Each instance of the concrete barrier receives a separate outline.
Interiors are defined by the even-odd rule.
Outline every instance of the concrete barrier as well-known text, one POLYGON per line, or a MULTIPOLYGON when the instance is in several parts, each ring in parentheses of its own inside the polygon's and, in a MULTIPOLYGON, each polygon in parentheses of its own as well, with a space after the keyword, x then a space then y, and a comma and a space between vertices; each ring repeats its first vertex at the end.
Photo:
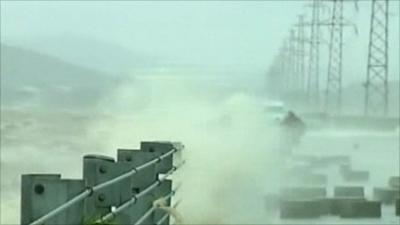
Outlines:
POLYGON ((355 170, 351 169, 351 166, 348 164, 344 164, 340 166, 340 173, 342 177, 345 181, 368 181, 369 179, 369 171, 355 170))
POLYGON ((326 188, 322 187, 289 187, 281 189, 280 194, 280 198, 283 200, 296 200, 315 199, 324 198, 328 195, 327 194, 326 188))
POLYGON ((393 204, 397 198, 400 198, 400 189, 388 188, 374 188, 373 191, 373 196, 374 200, 378 200, 382 202, 384 204, 393 204))
POLYGON ((324 215, 340 215, 341 212, 345 206, 351 202, 359 201, 360 202, 367 201, 363 198, 359 198, 343 197, 340 198, 338 197, 334 198, 326 198, 318 200, 322 202, 321 206, 324 215))
POLYGON ((390 177, 388 183, 389 187, 397 189, 400 189, 400 177, 398 176, 392 176, 394 177, 390 177))
POLYGON ((341 209, 340 210, 340 217, 343 218, 380 218, 382 213, 381 212, 381 202, 377 201, 348 201, 346 204, 342 205, 341 209))
POLYGON ((399 197, 396 201, 395 206, 395 214, 398 216, 400 216, 400 199, 399 197))
POLYGON ((360 198, 364 198, 364 188, 360 186, 338 186, 334 187, 334 197, 341 197, 360 198))
POLYGON ((318 158, 317 159, 310 162, 310 166, 315 168, 318 167, 318 168, 330 166, 335 165, 346 164, 350 165, 351 161, 350 156, 342 155, 335 155, 331 156, 327 156, 318 158))
POLYGON ((321 202, 317 200, 285 200, 281 202, 280 207, 280 217, 284 219, 290 219, 311 218, 316 218, 320 217, 323 213, 322 207, 321 206, 321 202))
POLYGON ((310 174, 305 174, 301 177, 299 177, 299 179, 302 183, 310 185, 326 185, 328 181, 328 179, 327 175, 323 174, 318 174, 312 173, 310 174))

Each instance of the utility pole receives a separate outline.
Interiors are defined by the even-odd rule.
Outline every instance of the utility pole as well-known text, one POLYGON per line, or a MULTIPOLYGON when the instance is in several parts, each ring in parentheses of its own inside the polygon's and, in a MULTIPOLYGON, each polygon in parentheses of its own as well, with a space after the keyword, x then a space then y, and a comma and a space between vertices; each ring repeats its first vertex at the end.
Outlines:
POLYGON ((342 89, 342 77, 343 39, 343 28, 344 24, 343 13, 343 0, 333 0, 332 15, 330 27, 329 57, 327 83, 325 95, 325 111, 330 112, 341 113, 342 89))
POLYGON ((315 107, 319 110, 320 98, 319 76, 320 52, 320 16, 322 5, 320 0, 313 0, 312 5, 312 10, 311 25, 310 23, 311 28, 310 41, 308 72, 307 85, 307 98, 310 105, 315 107))
POLYGON ((297 25, 297 53, 297 63, 296 61, 297 67, 296 65, 298 76, 298 84, 299 90, 304 90, 305 86, 305 42, 306 44, 304 28, 305 24, 304 19, 304 15, 300 15, 299 17, 299 21, 297 25))
POLYGON ((287 77, 288 75, 289 88, 289 92, 291 92, 297 89, 298 83, 297 65, 296 64, 297 60, 296 43, 296 39, 295 30, 293 29, 291 30, 290 31, 290 36, 288 42, 288 50, 287 54, 288 56, 287 60, 288 64, 288 72, 287 77))
POLYGON ((368 53, 367 72, 367 76, 365 84, 365 102, 364 115, 368 116, 372 114, 379 114, 387 116, 388 112, 388 38, 388 23, 389 18, 388 14, 389 4, 389 0, 372 0, 371 11, 371 18, 368 53))

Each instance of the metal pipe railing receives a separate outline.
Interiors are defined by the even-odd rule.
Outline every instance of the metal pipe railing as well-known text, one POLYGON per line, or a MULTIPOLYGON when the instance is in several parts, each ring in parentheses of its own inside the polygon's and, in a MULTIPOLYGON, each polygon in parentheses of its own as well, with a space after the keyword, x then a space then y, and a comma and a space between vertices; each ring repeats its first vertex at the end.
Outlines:
POLYGON ((31 225, 39 225, 50 219, 55 216, 69 208, 73 205, 85 199, 90 196, 94 193, 123 180, 130 177, 140 171, 156 163, 160 162, 167 157, 178 151, 178 149, 173 148, 171 151, 167 152, 156 158, 148 162, 147 162, 140 166, 136 167, 125 173, 110 180, 96 185, 92 187, 88 187, 87 189, 78 195, 46 214, 29 224, 31 225))
POLYGON ((97 223, 102 223, 106 222, 115 218, 115 216, 133 204, 137 202, 138 198, 139 199, 153 190, 159 185, 168 177, 185 163, 185 161, 183 161, 180 166, 174 167, 169 171, 161 178, 160 178, 141 192, 135 195, 129 200, 118 207, 113 211, 100 218, 100 219, 95 222, 97 223))

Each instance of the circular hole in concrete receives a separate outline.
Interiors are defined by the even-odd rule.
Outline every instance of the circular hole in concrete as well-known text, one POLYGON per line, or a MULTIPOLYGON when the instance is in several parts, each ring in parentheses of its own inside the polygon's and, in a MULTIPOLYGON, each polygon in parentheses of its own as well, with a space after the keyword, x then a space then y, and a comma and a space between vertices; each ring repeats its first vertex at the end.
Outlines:
POLYGON ((152 148, 149 148, 149 152, 155 152, 154 148, 150 147, 152 148))
POLYGON ((102 164, 99 168, 99 172, 103 174, 105 174, 107 171, 106 167, 103 165, 102 164))
POLYGON ((100 194, 99 196, 98 194, 98 199, 101 203, 102 202, 105 200, 105 195, 104 194, 100 194))
POLYGON ((35 193, 41 195, 39 194, 43 194, 45 189, 43 185, 41 184, 36 184, 34 187, 34 191, 35 193))
POLYGON ((132 193, 136 194, 140 192, 140 189, 135 187, 132 188, 132 193))
POLYGON ((132 161, 132 157, 130 156, 126 156, 126 161, 132 161))

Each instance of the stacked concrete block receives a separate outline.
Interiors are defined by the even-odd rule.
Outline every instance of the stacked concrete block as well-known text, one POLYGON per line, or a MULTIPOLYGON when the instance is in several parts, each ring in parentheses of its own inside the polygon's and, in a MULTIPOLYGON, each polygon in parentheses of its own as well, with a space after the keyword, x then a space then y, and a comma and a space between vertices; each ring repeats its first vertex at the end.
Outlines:
MULTIPOLYGON (((113 158, 100 155, 86 155, 83 159, 83 180, 73 180, 61 179, 60 175, 45 174, 41 175, 22 175, 21 212, 21 224, 29 224, 67 202, 86 190, 85 198, 73 204, 65 210, 56 214, 41 224, 91 224, 100 219, 114 210, 125 204, 128 206, 120 209, 107 223, 114 224, 130 224, 138 220, 152 207, 155 200, 172 193, 172 181, 163 179, 159 180, 161 176, 174 170, 175 154, 164 155, 165 153, 178 152, 184 147, 178 143, 164 142, 142 142, 140 150, 119 149, 117 161, 113 158), (93 191, 93 187, 104 184, 130 172, 130 174, 112 185, 93 191), (151 161, 152 163, 140 169, 139 167, 151 161), (141 196, 137 197, 140 192, 141 196)), ((156 211, 142 223, 153 224, 165 215, 165 212, 156 211)), ((167 199, 165 203, 170 207, 171 200, 167 199)), ((164 223, 168 223, 168 218, 164 223)))
MULTIPOLYGON (((22 175, 21 192, 21 224, 25 225, 43 216, 55 208, 62 205, 63 203, 77 195, 83 190, 85 186, 83 181, 81 180, 61 179, 61 175, 57 174, 29 174, 27 175, 22 175)), ((42 224, 46 225, 49 224, 53 225, 80 224, 84 221, 83 206, 83 201, 74 205, 65 211, 61 213, 56 217, 51 218, 46 222, 42 224)))
POLYGON ((374 188, 373 191, 373 198, 380 201, 384 204, 393 204, 397 198, 400 198, 400 189, 388 188, 374 188))
POLYGON ((392 176, 391 178, 390 176, 388 183, 389 187, 396 189, 399 189, 400 191, 400 177, 398 176, 392 176))
POLYGON ((315 218, 320 217, 323 213, 323 209, 321 206, 322 202, 315 200, 283 200, 282 202, 281 200, 280 211, 280 217, 285 219, 302 218, 315 218))
POLYGON ((336 197, 332 198, 329 198, 321 199, 324 203, 325 214, 330 215, 340 215, 342 211, 345 207, 353 202, 364 202, 365 200, 364 198, 352 197, 336 197))
POLYGON ((400 216, 400 198, 398 198, 397 200, 396 198, 395 207, 395 214, 398 216, 400 216))
POLYGON ((281 199, 293 199, 297 200, 306 199, 316 199, 323 198, 327 196, 327 192, 326 188, 322 187, 286 187, 288 188, 283 188, 280 193, 281 199))
POLYGON ((327 194, 326 189, 321 187, 291 187, 289 188, 285 188, 281 190, 280 213, 281 218, 313 218, 318 217, 324 214, 324 202, 319 199, 325 198, 327 194))
POLYGON ((343 155, 338 155, 334 156, 327 156, 318 158, 311 162, 310 163, 311 166, 315 168, 322 168, 330 166, 338 165, 343 164, 350 164, 351 162, 351 160, 349 156, 343 155))
POLYGON ((347 197, 352 198, 364 198, 364 187, 358 186, 337 186, 335 187, 334 188, 334 197, 345 198, 347 197))
POLYGON ((341 207, 340 212, 340 217, 345 218, 380 218, 381 216, 381 202, 377 201, 349 201, 341 207))
POLYGON ((368 181, 369 179, 369 171, 353 170, 350 165, 351 164, 344 164, 340 166, 340 173, 344 180, 347 181, 368 181))

